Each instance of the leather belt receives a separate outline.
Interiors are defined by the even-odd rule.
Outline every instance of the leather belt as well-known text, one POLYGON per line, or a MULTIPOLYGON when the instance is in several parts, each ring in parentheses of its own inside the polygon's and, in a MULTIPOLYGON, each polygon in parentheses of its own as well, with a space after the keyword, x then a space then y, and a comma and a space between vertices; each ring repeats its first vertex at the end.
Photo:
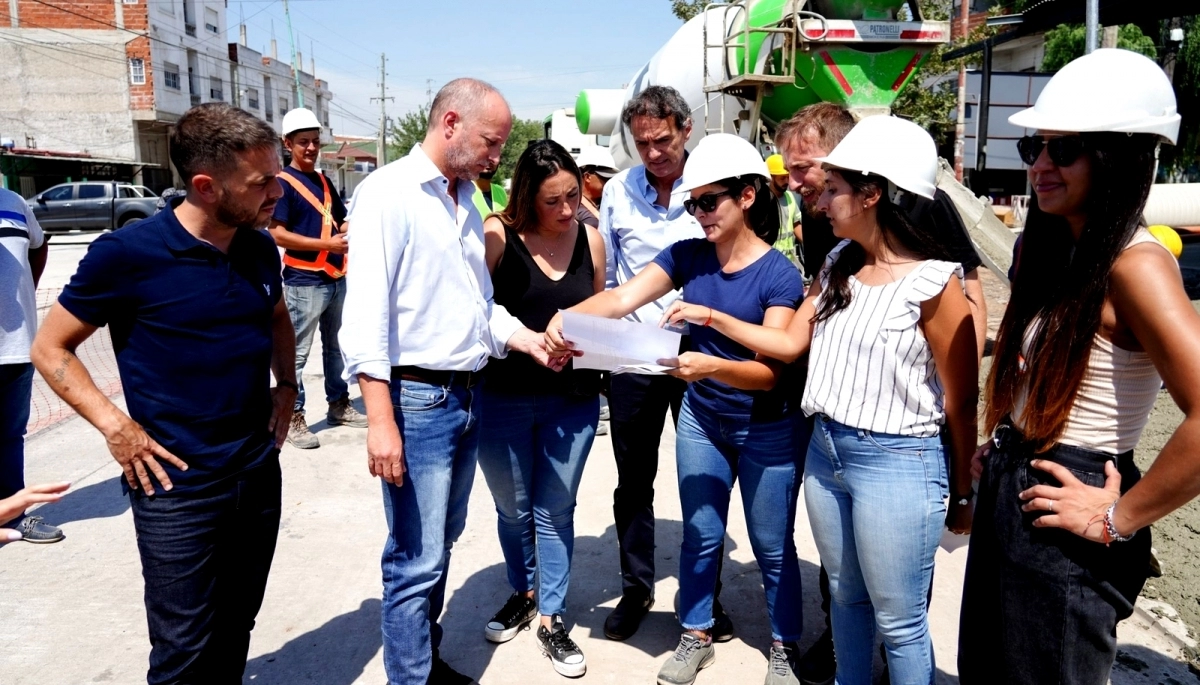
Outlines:
POLYGON ((433 370, 415 366, 392 366, 391 375, 392 381, 406 380, 419 382, 446 387, 461 387, 469 389, 478 384, 482 377, 482 373, 477 371, 461 371, 433 370))

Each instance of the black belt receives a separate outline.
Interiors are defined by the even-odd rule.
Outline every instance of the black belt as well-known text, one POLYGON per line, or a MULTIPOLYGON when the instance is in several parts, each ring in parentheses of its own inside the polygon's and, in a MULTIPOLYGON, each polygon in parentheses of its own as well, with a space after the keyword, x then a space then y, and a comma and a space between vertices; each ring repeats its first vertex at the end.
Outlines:
POLYGON ((481 371, 459 371, 433 370, 415 366, 396 366, 391 369, 391 381, 406 380, 447 387, 463 387, 469 389, 478 384, 482 377, 481 371))

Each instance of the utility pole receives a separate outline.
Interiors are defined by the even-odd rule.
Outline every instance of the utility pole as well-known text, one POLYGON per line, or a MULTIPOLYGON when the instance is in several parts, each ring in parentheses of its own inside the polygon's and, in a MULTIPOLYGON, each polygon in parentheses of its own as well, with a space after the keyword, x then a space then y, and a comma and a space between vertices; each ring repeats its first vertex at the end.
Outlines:
POLYGON ((432 86, 433 82, 433 79, 426 79, 427 83, 427 115, 428 113, 428 109, 431 108, 433 96, 432 86))
POLYGON ((295 35, 293 31, 288 4, 288 0, 283 0, 283 5, 287 21, 291 51, 291 58, 296 96, 296 106, 300 108, 304 108, 304 98, 300 80, 300 75, 301 65, 297 64, 297 56, 295 44, 295 35))
MULTIPOLYGON (((964 163, 966 126, 965 121, 966 99, 966 69, 965 60, 961 60, 959 65, 958 76, 957 101, 957 115, 955 132, 954 165, 956 180, 962 184, 964 177, 964 163)), ((969 32, 969 0, 960 0, 960 35, 965 45, 969 32)))
POLYGON ((386 96, 386 54, 381 52, 380 87, 380 96, 377 98, 371 98, 371 101, 379 100, 381 108, 377 144, 377 161, 376 168, 380 168, 387 163, 386 138, 387 123, 386 104, 387 100, 394 100, 394 98, 386 96))
POLYGON ((1099 15, 1099 0, 1086 0, 1085 23, 1085 55, 1094 51, 1099 47, 1099 37, 1100 28, 1099 15))

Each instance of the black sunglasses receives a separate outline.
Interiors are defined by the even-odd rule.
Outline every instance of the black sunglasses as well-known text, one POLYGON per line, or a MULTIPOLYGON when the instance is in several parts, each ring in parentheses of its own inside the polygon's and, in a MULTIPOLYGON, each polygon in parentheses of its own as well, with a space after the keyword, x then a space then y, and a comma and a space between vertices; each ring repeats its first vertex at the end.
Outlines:
POLYGON ((689 214, 694 215, 699 210, 709 213, 714 211, 719 203, 719 198, 727 195, 733 197, 733 191, 729 190, 714 192, 704 194, 695 199, 689 198, 683 201, 683 207, 689 214))
POLYGON ((1086 146, 1082 136, 1066 136, 1056 137, 1046 140, 1039 136, 1027 136, 1019 139, 1017 143, 1017 147, 1020 158, 1028 166, 1034 165, 1044 149, 1048 149, 1050 160, 1057 166, 1061 167, 1070 166, 1084 153, 1086 146))

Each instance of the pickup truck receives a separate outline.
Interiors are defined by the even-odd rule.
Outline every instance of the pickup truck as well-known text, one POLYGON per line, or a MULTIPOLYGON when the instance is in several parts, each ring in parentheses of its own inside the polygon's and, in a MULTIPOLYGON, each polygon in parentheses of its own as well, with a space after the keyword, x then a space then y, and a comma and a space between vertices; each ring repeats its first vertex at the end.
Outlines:
POLYGON ((54 186, 27 201, 39 224, 48 232, 110 230, 119 228, 155 214, 158 197, 147 187, 110 181, 106 182, 81 182, 67 183, 54 186))

